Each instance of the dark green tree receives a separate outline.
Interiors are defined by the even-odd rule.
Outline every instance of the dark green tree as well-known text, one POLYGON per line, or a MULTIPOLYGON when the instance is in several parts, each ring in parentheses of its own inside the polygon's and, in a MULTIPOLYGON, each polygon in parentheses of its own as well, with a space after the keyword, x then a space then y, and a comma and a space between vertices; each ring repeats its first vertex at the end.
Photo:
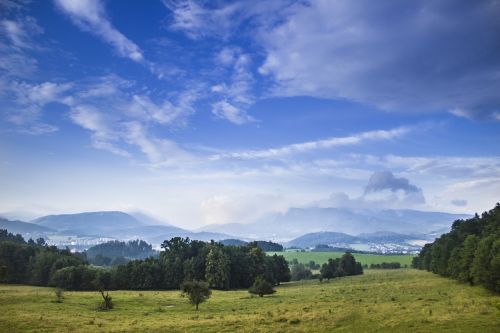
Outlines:
POLYGON ((211 291, 209 288, 208 283, 202 281, 198 281, 192 280, 194 281, 185 281, 181 286, 181 290, 183 295, 187 295, 189 302, 195 306, 196 311, 198 311, 199 304, 205 302, 211 295, 211 291))
POLYGON ((230 274, 229 260, 227 256, 220 247, 214 244, 211 248, 206 258, 206 271, 205 276, 206 280, 211 288, 220 289, 225 290, 229 288, 229 272, 230 274))
POLYGON ((312 278, 312 273, 310 269, 306 268, 304 264, 300 263, 299 264, 293 265, 291 268, 291 279, 292 281, 296 281, 310 279, 312 278))
POLYGON ((279 285, 282 282, 287 282, 291 280, 291 274, 290 269, 288 263, 285 258, 281 255, 276 255, 276 254, 272 256, 273 268, 274 274, 276 279, 276 283, 279 285))
POLYGON ((249 289, 249 293, 258 295, 261 297, 272 294, 276 292, 277 291, 273 289, 273 285, 270 282, 266 281, 263 277, 259 276, 255 280, 253 284, 249 289))
POLYGON ((463 282, 467 282, 472 285, 474 281, 473 276, 471 270, 474 257, 479 241, 479 238, 475 235, 468 235, 464 242, 463 248, 461 252, 460 271, 458 277, 459 281, 463 282))
POLYGON ((323 264, 320 270, 321 277, 328 280, 328 281, 333 278, 334 278, 337 270, 337 265, 338 267, 337 261, 334 260, 330 258, 329 260, 328 258, 328 262, 323 264))
POLYGON ((495 289, 495 282, 492 278, 491 262, 493 258, 492 247, 495 241, 493 234, 489 236, 484 238, 478 243, 477 248, 475 252, 470 271, 470 274, 475 284, 481 284, 485 286, 489 289, 495 289))

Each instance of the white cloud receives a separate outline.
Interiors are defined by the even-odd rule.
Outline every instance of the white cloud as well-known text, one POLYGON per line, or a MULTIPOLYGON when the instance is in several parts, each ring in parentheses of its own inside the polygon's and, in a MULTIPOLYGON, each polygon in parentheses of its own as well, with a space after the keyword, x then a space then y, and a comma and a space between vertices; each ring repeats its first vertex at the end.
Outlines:
POLYGON ((281 15, 285 15, 295 2, 290 0, 278 0, 270 1, 264 0, 220 2, 204 2, 189 0, 163 0, 163 4, 172 14, 171 21, 169 27, 173 30, 181 31, 191 38, 196 39, 203 37, 214 37, 227 39, 236 34, 241 34, 242 27, 245 23, 254 28, 258 26, 264 29, 273 25, 282 19, 281 15))
POLYGON ((220 101, 212 104, 212 111, 216 116, 220 118, 225 119, 235 124, 239 125, 244 124, 250 122, 255 122, 256 120, 252 117, 248 115, 245 111, 237 107, 224 100, 225 101, 220 101))
POLYGON ((454 3, 453 7, 433 1, 404 2, 340 1, 321 0, 295 6, 281 24, 277 24, 271 29, 261 29, 258 38, 266 51, 266 59, 259 71, 273 79, 275 83, 274 94, 285 96, 309 96, 356 101, 386 110, 405 112, 451 111, 456 115, 491 119, 499 107, 500 63, 496 55, 500 50, 498 41, 500 8, 495 1, 459 1, 454 3))
POLYGON ((391 140, 402 136, 408 133, 411 129, 404 127, 401 127, 390 130, 380 130, 364 132, 349 136, 341 137, 336 137, 320 140, 293 144, 284 146, 277 148, 273 148, 262 150, 252 150, 216 155, 214 159, 221 158, 253 159, 262 158, 278 158, 287 155, 298 153, 303 153, 320 149, 329 149, 342 146, 355 145, 360 144, 366 141, 377 140, 391 140))
POLYGON ((14 47, 22 49, 29 49, 35 47, 32 40, 32 36, 37 35, 42 33, 43 31, 37 23, 33 17, 26 16, 25 18, 16 20, 9 20, 5 19, 0 21, 0 29, 10 41, 14 47))
POLYGON ((120 134, 111 128, 111 124, 110 120, 106 119, 103 114, 94 107, 89 105, 79 105, 72 108, 70 114, 71 120, 76 124, 92 132, 91 138, 93 147, 99 149, 106 150, 114 154, 126 157, 131 156, 128 152, 118 147, 117 142, 120 134))
MULTIPOLYGON (((0 70, 4 70, 4 75, 18 77, 29 77, 36 71, 38 63, 36 59, 30 54, 30 52, 43 50, 35 41, 35 37, 43 33, 43 29, 38 24, 35 18, 25 15, 23 16, 16 16, 11 19, 0 19, 0 70)), ((7 7, 6 12, 13 8, 7 7)))
POLYGON ((63 12, 68 15, 77 26, 84 31, 98 35, 104 41, 110 44, 120 56, 128 58, 136 62, 144 62, 145 59, 141 50, 135 43, 126 37, 113 26, 107 17, 105 10, 100 0, 55 0, 56 3, 63 12))
POLYGON ((152 137, 147 132, 147 128, 142 124, 138 122, 129 122, 125 124, 125 130, 124 135, 125 139, 129 144, 136 145, 148 157, 149 161, 153 163, 153 166, 160 166, 171 165, 183 161, 185 162, 190 159, 190 155, 178 146, 174 141, 152 137))
POLYGON ((19 132, 28 134, 37 135, 49 133, 59 130, 56 126, 44 123, 40 119, 43 108, 48 104, 53 102, 57 102, 61 103, 66 101, 65 93, 72 87, 72 83, 64 83, 44 82, 40 84, 31 84, 23 82, 13 81, 6 81, 0 80, 0 84, 3 88, 2 95, 4 103, 4 111, 7 120, 19 127, 19 132))
POLYGON ((229 195, 215 195, 204 199, 201 203, 201 213, 204 224, 246 223, 252 222, 270 212, 284 212, 289 207, 290 203, 286 198, 280 195, 270 194, 248 194, 244 195, 232 193, 229 195))
POLYGON ((454 199, 450 201, 451 204, 457 206, 461 207, 466 206, 467 206, 467 200, 459 199, 454 199))
POLYGON ((215 8, 211 9, 205 8, 197 2, 189 0, 185 1, 179 1, 163 0, 165 7, 171 11, 173 16, 170 28, 174 30, 180 30, 184 32, 190 37, 195 39, 203 36, 212 35, 216 35, 220 37, 227 37, 230 28, 234 26, 233 16, 241 5, 237 3, 227 5, 220 8, 215 8))
POLYGON ((192 104, 197 98, 197 91, 188 91, 180 96, 176 105, 167 100, 160 104, 155 104, 147 95, 133 95, 129 111, 133 114, 140 116, 144 119, 148 119, 161 124, 170 124, 176 121, 183 121, 188 116, 194 113, 195 111, 192 104))
POLYGON ((218 117, 229 121, 238 125, 255 121, 257 120, 247 114, 247 110, 254 102, 255 98, 252 92, 252 85, 254 81, 253 75, 250 68, 250 59, 249 55, 242 53, 240 49, 235 47, 224 47, 217 55, 215 61, 225 67, 229 68, 230 72, 228 81, 212 86, 211 90, 218 96, 223 96, 222 100, 212 104, 212 112, 218 117))

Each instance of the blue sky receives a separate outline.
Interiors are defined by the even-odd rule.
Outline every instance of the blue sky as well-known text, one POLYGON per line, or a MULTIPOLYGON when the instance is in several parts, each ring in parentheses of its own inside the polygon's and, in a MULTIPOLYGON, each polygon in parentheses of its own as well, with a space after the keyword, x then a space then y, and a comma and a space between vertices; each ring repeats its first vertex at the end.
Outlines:
POLYGON ((212 223, 249 222, 271 212, 284 211, 291 207, 403 208, 468 213, 490 209, 500 198, 500 6, 496 1, 423 1, 407 2, 379 1, 146 1, 90 0, 18 1, 0 0, 0 211, 19 216, 98 210, 141 211, 178 225, 193 228, 212 223))

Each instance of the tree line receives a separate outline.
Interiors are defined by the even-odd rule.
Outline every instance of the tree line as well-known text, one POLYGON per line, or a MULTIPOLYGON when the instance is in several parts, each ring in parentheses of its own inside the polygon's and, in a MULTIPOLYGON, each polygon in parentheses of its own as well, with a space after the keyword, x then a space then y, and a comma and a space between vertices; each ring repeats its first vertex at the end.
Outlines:
POLYGON ((493 209, 484 213, 480 216, 476 214, 473 218, 455 221, 449 233, 444 234, 433 242, 425 245, 418 256, 414 257, 412 264, 414 268, 423 269, 473 285, 481 285, 493 291, 500 292, 500 204, 497 204, 493 209))
POLYGON ((14 235, 4 230, 0 230, 0 270, 2 274, 0 276, 0 281, 10 283, 20 283, 44 286, 49 285, 51 279, 57 271, 65 267, 84 265, 86 262, 84 256, 73 254, 68 250, 61 250, 54 246, 48 246, 41 237, 35 241, 30 239, 27 243, 20 234, 14 235))
POLYGON ((44 286, 53 286, 68 290, 155 289, 178 289, 184 281, 206 281, 210 288, 225 290, 227 289, 250 288, 258 276, 273 285, 290 280, 290 271, 287 263, 283 256, 267 256, 255 242, 242 246, 227 246, 214 242, 209 243, 177 237, 164 241, 159 256, 136 260, 109 268, 100 268, 89 265, 83 254, 73 254, 68 250, 60 250, 53 246, 47 246, 43 240, 25 242, 20 235, 12 235, 1 229, 0 234, 0 281, 11 283, 20 283, 44 286))
POLYGON ((383 263, 373 264, 375 263, 370 264, 370 268, 373 269, 399 269, 401 268, 401 264, 398 262, 381 262, 383 263))
POLYGON ((359 261, 358 263, 350 252, 346 252, 339 258, 334 259, 330 258, 325 264, 321 265, 312 260, 305 264, 299 263, 297 258, 293 258, 291 261, 291 280, 296 281, 314 279, 318 279, 322 280, 325 279, 329 280, 333 278, 347 276, 358 275, 363 274, 363 267, 359 261), (321 273, 313 273, 312 270, 316 270, 319 269, 321 273))

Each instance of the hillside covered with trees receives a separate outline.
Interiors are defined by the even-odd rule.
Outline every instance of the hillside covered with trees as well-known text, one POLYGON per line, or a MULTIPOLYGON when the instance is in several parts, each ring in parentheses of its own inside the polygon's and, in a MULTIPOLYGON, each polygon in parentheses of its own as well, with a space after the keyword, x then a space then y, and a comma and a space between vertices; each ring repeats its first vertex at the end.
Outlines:
POLYGON ((152 245, 142 240, 136 240, 125 242, 115 240, 93 246, 86 251, 86 256, 90 263, 100 266, 105 266, 121 264, 134 259, 144 259, 153 256, 157 256, 159 253, 152 248, 152 245))
POLYGON ((454 222, 450 232, 442 235, 432 243, 426 244, 418 256, 413 259, 412 267, 423 269, 473 285, 481 285, 496 292, 500 292, 500 204, 497 204, 492 210, 465 220, 458 220, 454 222))

